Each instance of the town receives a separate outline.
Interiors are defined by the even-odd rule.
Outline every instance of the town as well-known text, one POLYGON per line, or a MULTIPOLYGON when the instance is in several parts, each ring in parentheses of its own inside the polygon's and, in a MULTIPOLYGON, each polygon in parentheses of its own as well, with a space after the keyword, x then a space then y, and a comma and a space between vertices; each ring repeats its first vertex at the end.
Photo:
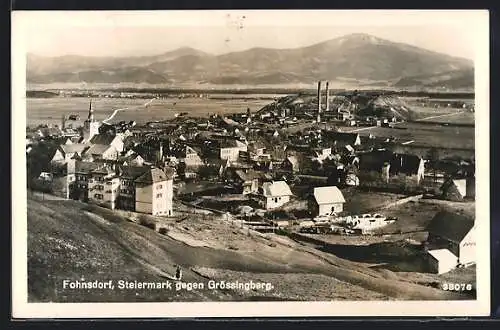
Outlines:
MULTIPOLYGON (((110 209, 150 215, 156 220, 152 227, 161 233, 163 220, 179 217, 175 208, 180 207, 223 215, 229 223, 236 223, 252 231, 285 235, 298 240, 313 241, 326 246, 332 245, 333 253, 341 257, 349 253, 335 249, 334 237, 355 242, 361 237, 396 235, 414 243, 420 263, 425 265, 417 271, 441 274, 475 264, 474 217, 458 212, 475 200, 475 164, 473 152, 456 148, 458 155, 451 155, 445 146, 434 145, 430 136, 419 142, 408 133, 414 125, 448 128, 453 124, 420 121, 412 105, 457 109, 462 113, 474 113, 474 105, 469 103, 415 98, 411 106, 399 97, 386 92, 353 91, 335 92, 329 91, 329 82, 319 81, 316 95, 300 93, 278 98, 257 111, 246 110, 230 114, 210 114, 205 117, 196 117, 180 112, 172 119, 148 122, 96 120, 91 97, 83 126, 76 127, 79 115, 63 114, 60 125, 43 125, 27 128, 26 143, 28 186, 30 191, 41 192, 110 209), (428 232, 428 237, 417 239, 411 233, 428 232), (401 210, 405 207, 413 209, 410 217, 401 210), (452 205, 451 209, 436 209, 436 205, 452 205), (434 212, 420 211, 431 206, 434 212)), ((155 96, 149 101, 153 103, 162 96, 155 96)))

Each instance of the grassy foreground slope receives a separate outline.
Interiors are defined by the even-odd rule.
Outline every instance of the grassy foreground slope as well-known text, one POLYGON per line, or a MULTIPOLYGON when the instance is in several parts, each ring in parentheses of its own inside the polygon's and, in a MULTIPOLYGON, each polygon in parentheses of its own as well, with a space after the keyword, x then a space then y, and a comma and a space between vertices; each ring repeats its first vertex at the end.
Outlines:
MULTIPOLYGON (((376 300, 399 299, 463 299, 468 297, 428 286, 428 282, 415 281, 417 276, 373 269, 359 263, 349 261, 281 237, 263 237, 245 234, 237 230, 228 230, 228 224, 212 218, 193 217, 176 225, 202 239, 223 233, 238 242, 238 249, 232 249, 221 246, 208 247, 194 246, 157 233, 150 229, 128 221, 123 217, 104 210, 97 212, 81 202, 60 200, 44 200, 31 196, 28 200, 28 300, 34 302, 160 301, 280 300, 376 300), (182 265, 184 270, 183 282, 196 282, 205 283, 204 290, 73 290, 63 289, 62 280, 110 280, 165 281, 173 275, 177 264, 182 265), (209 290, 206 284, 209 279, 232 281, 263 281, 272 283, 274 287, 272 291, 218 290, 209 290), (196 232, 195 228, 201 225, 212 229, 196 232)), ((427 281, 436 279, 431 275, 427 281)))

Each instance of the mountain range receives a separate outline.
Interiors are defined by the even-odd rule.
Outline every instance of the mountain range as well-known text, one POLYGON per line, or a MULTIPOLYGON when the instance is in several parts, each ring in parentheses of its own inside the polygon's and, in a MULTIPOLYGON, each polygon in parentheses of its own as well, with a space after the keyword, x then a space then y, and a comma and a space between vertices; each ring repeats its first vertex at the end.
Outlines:
POLYGON ((351 34, 309 46, 291 49, 251 48, 247 50, 219 55, 211 54, 187 47, 153 56, 119 57, 100 57, 71 55, 56 57, 45 57, 29 54, 27 58, 27 82, 36 84, 85 82, 90 83, 131 83, 164 84, 192 83, 201 84, 239 84, 250 85, 275 84, 313 83, 319 80, 341 80, 354 81, 361 84, 378 84, 403 88, 415 86, 423 87, 474 88, 474 69, 472 61, 439 53, 402 43, 393 42, 366 34, 351 34))

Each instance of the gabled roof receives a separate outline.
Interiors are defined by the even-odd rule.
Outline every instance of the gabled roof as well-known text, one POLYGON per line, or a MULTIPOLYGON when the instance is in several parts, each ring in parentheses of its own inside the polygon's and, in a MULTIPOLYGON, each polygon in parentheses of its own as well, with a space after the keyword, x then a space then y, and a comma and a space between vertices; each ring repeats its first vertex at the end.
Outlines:
POLYGON ((421 162, 423 160, 419 156, 411 154, 396 154, 395 156, 395 160, 397 164, 398 170, 403 172, 409 174, 417 173, 421 162))
POLYGON ((103 154, 110 149, 112 149, 116 150, 117 149, 113 146, 111 145, 93 144, 89 149, 85 151, 86 154, 95 155, 101 155, 103 154))
POLYGON ((219 144, 220 148, 237 148, 241 147, 246 146, 246 144, 242 142, 235 139, 225 139, 221 141, 220 142, 219 144))
POLYGON ((439 261, 452 260, 456 260, 457 258, 450 250, 446 249, 438 249, 434 250, 429 250, 428 253, 435 259, 439 261))
POLYGON ((253 170, 247 170, 246 172, 242 170, 236 170, 235 173, 242 181, 248 181, 261 178, 263 177, 263 174, 264 173, 253 170))
POLYGON ((454 242, 458 243, 462 241, 467 234, 474 226, 474 219, 470 217, 456 213, 447 211, 441 211, 433 218, 427 228, 428 234, 433 234, 447 239, 454 242))
POLYGON ((354 145, 355 141, 359 138, 359 134, 357 133, 337 132, 326 131, 325 133, 325 137, 336 142, 339 142, 347 144, 354 145))
POLYGON ((165 181, 169 180, 169 179, 164 171, 158 168, 149 168, 146 172, 135 180, 135 182, 148 183, 156 183, 165 181))
POLYGON ((85 174, 89 173, 94 170, 98 168, 100 165, 96 163, 92 162, 79 161, 75 161, 75 173, 80 173, 85 174))
POLYGON ((116 139, 120 139, 121 138, 115 135, 107 134, 100 133, 102 134, 100 134, 94 135, 89 142, 92 144, 109 145, 116 139))
POLYGON ((93 173, 97 173, 104 174, 108 175, 113 174, 116 172, 109 166, 101 166, 91 172, 93 173))
POLYGON ((88 145, 84 144, 77 143, 73 144, 63 144, 59 146, 59 148, 64 154, 73 153, 77 153, 81 154, 84 150, 88 148, 88 145))
POLYGON ((274 197, 285 196, 289 196, 293 195, 288 185, 285 181, 276 181, 274 182, 267 182, 263 184, 263 195, 266 197, 274 197))
POLYGON ((119 167, 120 176, 126 179, 135 180, 149 170, 149 168, 145 166, 123 166, 119 167))
POLYGON ((341 191, 335 186, 327 186, 325 187, 318 187, 314 188, 314 197, 317 203, 320 204, 343 203, 346 203, 343 195, 341 191))

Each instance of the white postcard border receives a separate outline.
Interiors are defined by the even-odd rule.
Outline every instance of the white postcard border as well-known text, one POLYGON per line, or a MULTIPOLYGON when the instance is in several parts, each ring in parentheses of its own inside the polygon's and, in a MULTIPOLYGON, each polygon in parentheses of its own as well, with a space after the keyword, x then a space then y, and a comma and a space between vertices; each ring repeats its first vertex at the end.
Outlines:
MULTIPOLYGON (((366 301, 346 302, 342 301, 322 302, 211 302, 163 303, 27 303, 27 207, 24 135, 26 124, 26 39, 36 37, 27 33, 30 21, 44 19, 44 25, 53 26, 63 23, 85 26, 99 24, 104 25, 117 24, 125 19, 133 26, 160 24, 161 12, 79 12, 74 14, 70 12, 13 12, 12 17, 12 213, 12 309, 14 318, 94 318, 197 317, 338 316, 399 316, 403 317, 426 316, 485 316, 490 314, 490 263, 489 166, 489 16, 487 10, 463 11, 352 11, 328 12, 335 17, 336 24, 383 25, 412 24, 438 20, 444 24, 451 22, 466 24, 476 31, 475 85, 476 99, 476 168, 477 181, 476 198, 477 248, 478 252, 477 271, 477 300, 471 301, 366 301), (366 18, 357 23, 359 17, 366 18)), ((166 24, 191 25, 202 24, 227 24, 223 17, 245 15, 249 22, 265 24, 283 24, 287 22, 316 25, 323 24, 332 17, 324 14, 329 11, 307 11, 307 13, 295 11, 215 11, 211 14, 196 12, 171 11, 163 14, 169 17, 166 24)))

